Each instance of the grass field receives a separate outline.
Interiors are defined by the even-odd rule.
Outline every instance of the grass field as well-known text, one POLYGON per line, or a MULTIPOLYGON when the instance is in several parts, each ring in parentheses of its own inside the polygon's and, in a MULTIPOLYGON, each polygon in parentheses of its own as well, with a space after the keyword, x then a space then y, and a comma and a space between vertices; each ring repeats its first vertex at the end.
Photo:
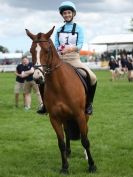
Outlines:
MULTIPOLYGON (((69 177, 132 177, 133 175, 133 83, 130 83, 126 80, 120 80, 113 82, 109 82, 110 73, 107 71, 95 71, 98 78, 98 85, 94 105, 94 114, 89 122, 89 135, 91 146, 91 150, 98 169, 95 174, 91 174, 87 173, 87 162, 84 158, 83 151, 80 141, 75 141, 71 143, 72 150, 72 154, 69 160, 69 177)), ((53 177, 64 176, 59 174, 61 160, 57 142, 56 136, 50 124, 48 116, 41 116, 36 114, 37 104, 35 94, 31 95, 33 99, 32 108, 29 112, 24 111, 21 97, 19 109, 14 107, 14 98, 13 89, 15 81, 15 75, 12 73, 0 73, 0 177, 53 177)))

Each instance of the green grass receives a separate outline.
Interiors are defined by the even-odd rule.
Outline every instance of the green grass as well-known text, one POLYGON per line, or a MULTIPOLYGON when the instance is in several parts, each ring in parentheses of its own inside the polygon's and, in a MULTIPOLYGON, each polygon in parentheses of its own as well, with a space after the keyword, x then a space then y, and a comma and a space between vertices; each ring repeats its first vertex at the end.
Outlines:
MULTIPOLYGON (((98 85, 94 103, 94 114, 89 122, 89 137, 91 145, 91 150, 98 169, 98 171, 94 174, 87 173, 87 161, 84 160, 83 149, 79 140, 71 143, 72 151, 72 155, 69 161, 69 167, 70 177, 123 177, 133 177, 133 83, 130 83, 126 80, 120 80, 113 82, 109 81, 110 74, 109 71, 95 71, 98 78, 98 85)), ((14 107, 14 96, 13 91, 15 80, 15 75, 12 73, 0 73, 0 177, 53 177, 64 176, 59 174, 61 163, 60 153, 58 148, 56 136, 47 116, 41 116, 36 114, 37 102, 35 95, 32 95, 32 109, 26 113, 23 108, 22 97, 21 97, 19 109, 14 107)))

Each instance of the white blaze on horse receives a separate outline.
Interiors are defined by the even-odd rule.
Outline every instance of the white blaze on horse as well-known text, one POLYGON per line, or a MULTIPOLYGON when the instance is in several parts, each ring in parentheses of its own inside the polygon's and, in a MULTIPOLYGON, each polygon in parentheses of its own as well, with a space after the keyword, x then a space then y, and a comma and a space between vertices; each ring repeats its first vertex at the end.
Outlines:
POLYGON ((36 63, 34 63, 34 70, 33 77, 37 84, 38 83, 44 83, 45 78, 44 77, 43 68, 41 64, 40 59, 41 48, 39 44, 38 43, 35 49, 36 55, 36 63))

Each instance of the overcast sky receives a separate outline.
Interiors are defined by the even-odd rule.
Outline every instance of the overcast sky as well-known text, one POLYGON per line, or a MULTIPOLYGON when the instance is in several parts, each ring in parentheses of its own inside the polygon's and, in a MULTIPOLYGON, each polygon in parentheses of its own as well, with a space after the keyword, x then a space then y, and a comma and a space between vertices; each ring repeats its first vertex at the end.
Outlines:
MULTIPOLYGON (((45 32, 49 31, 54 25, 57 28, 63 24, 63 20, 58 11, 58 8, 62 0, 4 0, 0 0, 0 44, 8 48, 10 52, 14 52, 15 50, 19 50, 28 51, 30 47, 31 41, 26 35, 25 28, 29 29, 32 33, 45 32)), ((83 26, 86 32, 86 41, 88 42, 98 35, 128 33, 128 29, 130 26, 130 20, 133 16, 133 0, 71 0, 75 3, 77 10, 77 14, 75 18, 75 22, 76 22, 83 26)), ((54 33, 52 37, 54 40, 54 33)))

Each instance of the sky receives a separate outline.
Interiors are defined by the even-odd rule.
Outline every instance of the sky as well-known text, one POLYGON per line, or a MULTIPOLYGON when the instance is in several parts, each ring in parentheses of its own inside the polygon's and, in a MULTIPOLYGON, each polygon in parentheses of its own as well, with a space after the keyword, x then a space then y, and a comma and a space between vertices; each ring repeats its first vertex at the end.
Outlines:
MULTIPOLYGON (((17 50, 21 50, 24 52, 29 51, 31 45, 31 41, 25 33, 25 29, 29 29, 34 35, 40 32, 46 33, 55 25, 55 30, 64 24, 63 20, 61 16, 58 11, 58 9, 62 1, 63 0, 4 0, 0 0, 0 45, 6 47, 10 52, 14 52, 17 50)), ((76 18, 75 16, 74 21, 82 26, 85 30, 85 39, 87 44, 97 36, 101 35, 120 34, 129 33, 128 29, 130 28, 130 21, 133 16, 133 0, 72 0, 76 7, 77 11, 76 18)), ((54 32, 51 39, 54 41, 54 32)))

